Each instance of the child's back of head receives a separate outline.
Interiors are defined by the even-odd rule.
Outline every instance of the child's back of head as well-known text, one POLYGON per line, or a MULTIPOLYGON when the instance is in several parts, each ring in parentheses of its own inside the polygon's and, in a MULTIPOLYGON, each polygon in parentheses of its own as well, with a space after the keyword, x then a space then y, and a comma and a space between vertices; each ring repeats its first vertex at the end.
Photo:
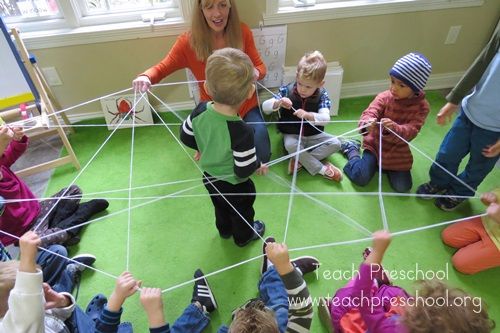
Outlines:
POLYGON ((317 51, 313 51, 305 54, 300 60, 297 67, 297 77, 300 78, 314 81, 315 82, 322 82, 325 77, 327 69, 327 65, 326 61, 321 52, 317 51))
POLYGON ((214 102, 226 105, 237 107, 253 94, 254 67, 249 57, 245 53, 240 50, 232 48, 224 48, 215 51, 207 60, 206 71, 206 86, 207 92, 211 95, 214 102))
POLYGON ((237 311, 231 324, 230 329, 230 333, 279 333, 279 330, 273 310, 267 309, 262 301, 258 301, 256 302, 251 302, 252 305, 246 307, 238 310, 237 311))
POLYGON ((495 326, 494 322, 488 318, 488 314, 482 301, 479 297, 474 297, 459 289, 455 288, 450 288, 445 284, 439 281, 435 280, 433 281, 421 281, 415 297, 415 305, 406 307, 403 319, 404 324, 410 333, 440 333, 444 332, 465 333, 473 332, 476 333, 484 333, 491 332, 495 326))

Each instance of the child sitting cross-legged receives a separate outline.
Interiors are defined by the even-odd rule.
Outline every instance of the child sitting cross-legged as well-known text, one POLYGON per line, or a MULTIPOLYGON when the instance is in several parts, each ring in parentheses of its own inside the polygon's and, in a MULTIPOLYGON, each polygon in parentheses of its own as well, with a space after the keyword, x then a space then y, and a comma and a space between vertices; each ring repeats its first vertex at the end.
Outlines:
POLYGON ((320 162, 341 149, 341 144, 339 139, 325 132, 324 127, 330 120, 330 113, 331 101, 324 86, 327 64, 322 54, 318 51, 313 51, 305 54, 300 60, 297 67, 296 81, 280 87, 278 96, 265 101, 262 105, 263 111, 268 114, 276 110, 279 115, 278 129, 284 135, 284 147, 290 155, 311 147, 315 148, 301 152, 298 156, 298 164, 294 158, 289 159, 288 173, 293 174, 296 162, 298 170, 303 167, 312 175, 318 174, 330 180, 338 182, 342 180, 342 171, 329 162, 320 162))
POLYGON ((361 116, 359 123, 363 137, 363 153, 360 157, 360 143, 353 140, 343 140, 341 151, 349 159, 343 170, 350 180, 357 185, 364 186, 368 184, 378 169, 381 163, 381 170, 387 174, 391 187, 397 192, 408 192, 412 186, 411 170, 413 162, 413 156, 407 143, 401 139, 411 141, 417 136, 426 119, 429 112, 429 105, 425 97, 424 88, 431 71, 431 63, 420 53, 409 53, 396 61, 389 73, 391 82, 390 89, 378 94, 361 116), (380 122, 382 126, 381 144, 380 141, 380 122))
MULTIPOLYGON (((125 272, 117 280, 115 289, 107 305, 105 297, 101 296, 93 300, 85 312, 79 308, 69 290, 58 292, 46 283, 43 283, 42 271, 37 267, 35 259, 41 242, 40 237, 32 231, 28 231, 19 239, 20 249, 20 261, 13 260, 0 263, 0 333, 40 333, 73 332, 132 333, 131 324, 120 326, 121 307, 126 298, 135 293, 140 284, 134 279, 130 273, 125 272)), ((71 289, 70 272, 67 267, 68 274, 59 281, 63 289, 71 289)), ((76 261, 70 265, 78 266, 80 262, 76 261)), ((81 271, 83 268, 74 268, 81 271)))
MULTIPOLYGON (((47 200, 39 201, 22 179, 11 170, 11 166, 16 162, 27 149, 29 144, 29 139, 23 132, 21 128, 10 128, 5 125, 0 125, 0 195, 5 201, 3 210, 0 210, 0 229, 18 237, 29 230, 34 230, 41 235, 43 248, 53 244, 73 245, 79 241, 79 233, 83 227, 78 226, 88 220, 94 215, 108 208, 108 202, 103 199, 94 199, 84 203, 80 203, 82 192, 78 186, 74 185, 63 189, 47 200)), ((0 241, 6 246, 15 243, 16 239, 5 234, 0 234, 0 241)))
POLYGON ((373 234, 372 248, 364 251, 365 260, 360 266, 356 276, 344 287, 338 290, 333 298, 320 300, 319 311, 320 319, 330 332, 341 333, 423 333, 442 332, 465 333, 486 333, 491 332, 495 325, 489 318, 482 300, 471 296, 462 290, 450 287, 438 280, 428 280, 420 281, 415 296, 411 296, 403 288, 392 285, 384 271, 381 262, 390 243, 391 235, 385 231, 378 231, 373 234))

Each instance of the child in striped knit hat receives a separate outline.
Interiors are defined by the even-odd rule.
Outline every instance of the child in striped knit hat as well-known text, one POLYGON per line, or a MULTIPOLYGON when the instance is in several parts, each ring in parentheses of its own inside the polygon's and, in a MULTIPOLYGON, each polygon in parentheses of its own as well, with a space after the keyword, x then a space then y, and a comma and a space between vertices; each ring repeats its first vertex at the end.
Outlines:
POLYGON ((363 137, 363 153, 360 157, 360 143, 352 140, 343 140, 341 148, 342 153, 349 159, 344 168, 345 173, 351 181, 360 186, 367 185, 373 177, 381 162, 383 171, 387 174, 391 187, 397 192, 408 192, 412 186, 411 170, 413 158, 407 142, 412 140, 416 137, 424 123, 429 111, 429 105, 425 98, 424 88, 431 71, 431 65, 425 56, 419 53, 409 53, 396 61, 394 65, 389 72, 390 78, 390 89, 378 94, 361 116, 359 123, 363 137), (379 156, 380 148, 380 123, 382 127, 382 139, 381 156, 379 156))

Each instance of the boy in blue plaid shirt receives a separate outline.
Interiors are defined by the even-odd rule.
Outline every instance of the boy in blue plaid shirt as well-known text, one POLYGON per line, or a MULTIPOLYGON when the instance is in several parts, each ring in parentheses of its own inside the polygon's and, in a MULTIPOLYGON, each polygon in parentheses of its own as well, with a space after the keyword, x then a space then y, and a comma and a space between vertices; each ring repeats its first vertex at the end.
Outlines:
MULTIPOLYGON (((303 166, 311 175, 319 174, 328 179, 338 182, 342 179, 342 171, 329 162, 324 163, 320 161, 340 150, 341 144, 338 138, 324 132, 324 127, 330 120, 330 113, 331 103, 326 90, 323 86, 327 68, 327 64, 322 54, 318 51, 314 51, 305 54, 298 63, 296 81, 281 87, 279 91, 279 95, 265 101, 262 106, 263 111, 267 114, 278 110, 279 118, 278 129, 284 136, 284 144, 288 153, 292 154, 314 146, 315 148, 302 152, 298 156, 297 171, 303 166)), ((295 158, 290 158, 288 168, 288 173, 293 174, 295 170, 295 158)))

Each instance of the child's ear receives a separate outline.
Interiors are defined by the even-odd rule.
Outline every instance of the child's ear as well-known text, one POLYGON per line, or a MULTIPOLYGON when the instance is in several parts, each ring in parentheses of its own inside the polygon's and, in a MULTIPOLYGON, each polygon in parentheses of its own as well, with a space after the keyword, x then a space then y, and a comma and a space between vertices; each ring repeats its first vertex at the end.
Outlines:
POLYGON ((253 95, 256 89, 255 84, 252 84, 248 94, 247 99, 250 99, 253 95))
POLYGON ((209 88, 207 84, 207 83, 206 79, 203 83, 203 86, 208 95, 211 96, 213 95, 209 88))

